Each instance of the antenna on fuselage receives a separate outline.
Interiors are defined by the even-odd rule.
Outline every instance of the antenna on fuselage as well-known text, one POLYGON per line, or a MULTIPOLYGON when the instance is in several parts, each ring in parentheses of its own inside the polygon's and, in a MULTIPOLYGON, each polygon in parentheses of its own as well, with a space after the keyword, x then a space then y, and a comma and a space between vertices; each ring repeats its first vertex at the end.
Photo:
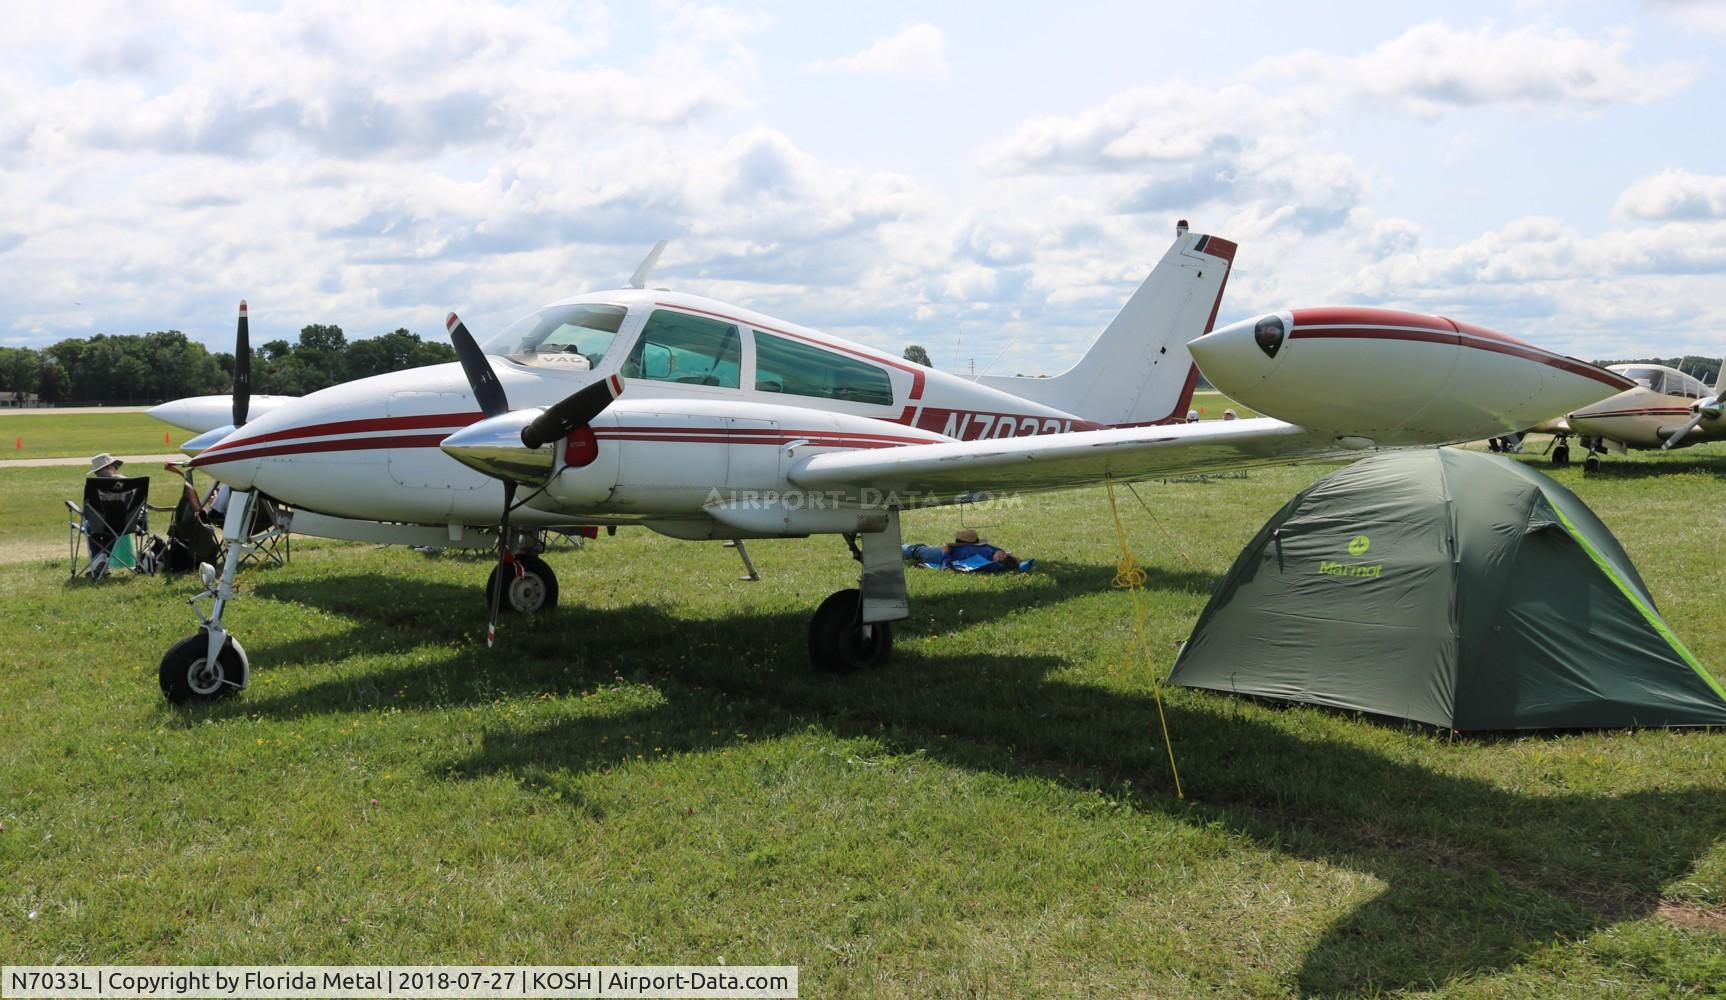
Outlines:
POLYGON ((655 244, 635 271, 629 281, 628 287, 639 289, 644 288, 646 280, 656 265, 669 241, 661 239, 655 244))

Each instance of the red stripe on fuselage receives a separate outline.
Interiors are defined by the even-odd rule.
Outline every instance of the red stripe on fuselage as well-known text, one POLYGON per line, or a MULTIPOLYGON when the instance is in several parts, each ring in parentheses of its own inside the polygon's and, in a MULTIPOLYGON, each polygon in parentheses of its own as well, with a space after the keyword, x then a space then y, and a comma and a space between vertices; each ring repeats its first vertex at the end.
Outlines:
MULTIPOLYGON (((594 429, 595 437, 601 440, 615 440, 777 445, 798 441, 824 447, 875 448, 944 443, 947 439, 939 437, 917 438, 894 435, 807 430, 741 429, 734 430, 685 427, 620 427, 594 429)), ((262 447, 237 447, 226 453, 214 455, 204 451, 190 463, 195 467, 289 455, 392 449, 439 447, 448 434, 361 437, 273 444, 262 447)))
POLYGON ((370 432, 440 428, 460 429, 482 418, 483 414, 476 411, 469 413, 435 414, 412 416, 358 419, 306 425, 237 440, 225 439, 201 453, 206 454, 236 448, 247 448, 274 441, 370 432))
POLYGON ((212 455, 210 451, 202 452, 189 463, 196 467, 285 455, 408 448, 438 447, 449 434, 430 435, 406 435, 315 441, 307 441, 256 448, 239 447, 228 453, 212 455))
POLYGON ((1436 343, 1460 346, 1518 357, 1587 378, 1621 391, 1633 387, 1635 383, 1625 377, 1579 360, 1553 354, 1506 337, 1478 335, 1468 331, 1427 329, 1346 328, 1304 327, 1297 325, 1289 335, 1290 339, 1340 339, 1391 340, 1436 343))
POLYGON ((1602 418, 1626 416, 1667 415, 1690 415, 1693 411, 1687 407, 1679 408, 1646 408, 1597 412, 1575 412, 1570 415, 1573 419, 1589 420, 1602 418))

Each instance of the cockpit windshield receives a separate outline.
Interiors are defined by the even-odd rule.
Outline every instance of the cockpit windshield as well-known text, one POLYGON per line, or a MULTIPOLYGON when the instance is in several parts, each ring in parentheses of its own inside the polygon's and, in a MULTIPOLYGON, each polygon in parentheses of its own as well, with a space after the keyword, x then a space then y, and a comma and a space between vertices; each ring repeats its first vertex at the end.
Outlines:
POLYGON ((483 345, 484 353, 505 356, 520 363, 531 363, 539 359, 574 360, 577 355, 586 360, 588 367, 597 369, 611 347, 626 314, 625 307, 611 305, 580 303, 547 307, 517 320, 483 345))
POLYGON ((1614 366, 1613 370, 1617 371, 1646 388, 1659 393, 1690 398, 1700 398, 1707 394, 1703 384, 1697 379, 1686 374, 1661 367, 1645 366, 1614 366))

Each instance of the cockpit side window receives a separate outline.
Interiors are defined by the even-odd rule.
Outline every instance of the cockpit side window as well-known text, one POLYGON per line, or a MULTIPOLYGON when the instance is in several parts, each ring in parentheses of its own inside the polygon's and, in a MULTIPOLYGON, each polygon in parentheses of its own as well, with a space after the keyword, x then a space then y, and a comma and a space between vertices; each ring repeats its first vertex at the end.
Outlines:
POLYGON ((489 340, 483 347, 485 353, 505 356, 519 362, 530 362, 541 357, 563 359, 578 355, 586 359, 589 367, 597 368, 614 341, 626 314, 625 307, 599 304, 573 304, 545 308, 520 319, 489 340))
POLYGON ((655 310, 620 370, 624 377, 735 389, 739 387, 741 364, 741 338, 738 328, 730 323, 668 310, 655 310))
POLYGON ((887 373, 877 366, 839 354, 755 330, 756 364, 756 390, 891 406, 894 398, 891 381, 887 373))

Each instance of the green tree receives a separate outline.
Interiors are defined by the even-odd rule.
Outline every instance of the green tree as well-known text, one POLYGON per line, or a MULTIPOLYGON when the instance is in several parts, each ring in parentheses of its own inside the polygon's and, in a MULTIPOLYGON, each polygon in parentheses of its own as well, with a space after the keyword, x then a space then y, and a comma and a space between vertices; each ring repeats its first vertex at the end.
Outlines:
POLYGON ((912 344, 905 348, 903 356, 906 360, 928 367, 934 367, 926 350, 920 345, 912 344))
POLYGON ((40 374, 43 361, 42 356, 32 349, 0 347, 0 391, 30 393, 37 393, 40 383, 40 374))

